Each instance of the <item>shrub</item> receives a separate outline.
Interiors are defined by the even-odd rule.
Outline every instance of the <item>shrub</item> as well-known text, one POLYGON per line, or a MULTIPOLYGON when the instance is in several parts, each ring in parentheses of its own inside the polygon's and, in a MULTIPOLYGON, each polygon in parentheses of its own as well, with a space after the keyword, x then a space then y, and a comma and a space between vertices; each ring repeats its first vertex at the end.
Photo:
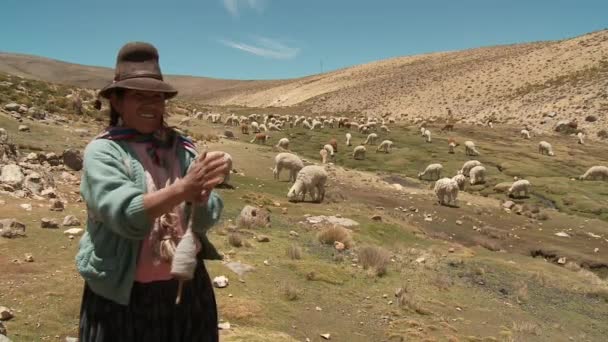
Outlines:
POLYGON ((228 240, 229 244, 234 247, 242 247, 243 245, 243 240, 241 236, 237 233, 231 233, 230 235, 229 233, 228 240))
POLYGON ((382 276, 387 272, 387 268, 390 261, 390 253, 386 250, 381 247, 375 246, 366 246, 359 249, 358 254, 358 258, 360 263, 364 269, 368 269, 372 271, 377 276, 382 276))
POLYGON ((352 238, 350 232, 346 228, 339 226, 333 226, 324 228, 317 234, 318 241, 324 244, 331 245, 333 246, 336 241, 343 243, 346 249, 352 248, 353 243, 352 238))
POLYGON ((300 260, 302 257, 302 251, 300 247, 294 244, 293 244, 287 248, 287 255, 293 260, 300 260))

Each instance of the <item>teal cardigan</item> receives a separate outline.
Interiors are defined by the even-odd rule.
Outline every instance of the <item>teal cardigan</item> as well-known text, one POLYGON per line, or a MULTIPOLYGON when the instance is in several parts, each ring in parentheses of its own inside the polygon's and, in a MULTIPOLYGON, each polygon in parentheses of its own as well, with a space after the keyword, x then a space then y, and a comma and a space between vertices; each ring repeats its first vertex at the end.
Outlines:
MULTIPOLYGON (((76 256, 77 269, 92 291, 102 296, 124 305, 128 305, 134 280, 138 256, 142 241, 152 229, 152 222, 143 205, 143 197, 146 192, 146 183, 144 170, 135 153, 126 142, 103 139, 97 139, 88 144, 84 153, 84 162, 80 190, 88 209, 87 228, 79 243, 79 250, 76 256)), ((216 192, 212 192, 206 206, 186 205, 185 212, 186 217, 194 210, 193 231, 199 233, 202 245, 202 259, 220 260, 221 256, 206 237, 207 230, 219 220, 223 206, 223 202, 216 192)), ((180 146, 177 151, 182 170, 186 170, 190 164, 196 157, 193 153, 180 146)))

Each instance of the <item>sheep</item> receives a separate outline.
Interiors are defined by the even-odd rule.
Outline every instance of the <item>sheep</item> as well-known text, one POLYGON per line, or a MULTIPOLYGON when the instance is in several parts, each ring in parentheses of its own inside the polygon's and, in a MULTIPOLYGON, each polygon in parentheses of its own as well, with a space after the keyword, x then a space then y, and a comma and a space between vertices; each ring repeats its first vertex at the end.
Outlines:
POLYGON ((290 173, 289 176, 289 182, 295 182, 298 173, 304 166, 303 162, 297 155, 290 153, 283 152, 276 155, 275 160, 273 171, 274 179, 279 180, 282 169, 288 169, 290 173))
POLYGON ((388 133, 391 132, 389 128, 385 125, 381 125, 380 128, 381 131, 384 132, 388 133))
POLYGON ((426 176, 430 178, 430 180, 438 180, 440 177, 441 172, 443 168, 441 164, 429 164, 423 172, 419 173, 418 174, 418 178, 421 179, 426 176))
POLYGON ((477 156, 480 154, 476 148, 474 142, 472 141, 465 141, 464 146, 465 144, 465 154, 469 156, 477 156))
POLYGON ((351 133, 346 133, 346 144, 347 146, 351 146, 352 144, 351 145, 351 140, 352 136, 351 133))
POLYGON ((431 143, 431 132, 429 130, 425 130, 423 135, 425 138, 427 143, 431 143))
POLYGON ((451 178, 455 181, 456 181, 460 190, 464 190, 466 181, 466 177, 465 176, 461 174, 458 174, 451 178))
POLYGON ((425 135, 425 133, 426 129, 423 125, 420 129, 421 135, 423 138, 425 135))
POLYGON ((454 125, 455 124, 450 123, 446 123, 441 129, 440 131, 442 132, 447 131, 453 131, 454 125))
POLYGON ((254 136, 254 138, 249 142, 252 143, 256 143, 261 142, 262 144, 266 144, 266 142, 270 137, 270 135, 263 133, 259 133, 254 136))
POLYGON ((338 144, 336 139, 335 138, 331 138, 328 142, 328 144, 332 146, 335 153, 339 152, 338 151, 338 144))
POLYGON ((366 148, 362 145, 355 147, 353 151, 353 158, 356 160, 361 160, 365 159, 366 148))
POLYGON ((530 137, 530 133, 527 129, 523 129, 520 131, 520 135, 525 139, 528 139, 529 141, 530 137))
POLYGON ((312 130, 312 127, 310 123, 306 120, 302 121, 302 127, 306 129, 312 130))
POLYGON ((250 125, 251 125, 251 130, 252 128, 253 133, 260 133, 260 131, 259 124, 257 122, 253 121, 250 125))
POLYGON ((472 185, 484 183, 485 181, 486 168, 483 166, 479 165, 474 167, 470 170, 470 184, 472 185))
POLYGON ((578 144, 580 144, 584 145, 584 134, 582 132, 578 132, 577 135, 578 140, 578 144))
POLYGON ((349 124, 349 128, 354 131, 358 131, 360 126, 360 125, 354 122, 352 122, 349 124))
POLYGON ((455 140, 454 138, 450 137, 448 140, 448 153, 453 154, 455 153, 454 149, 459 145, 455 140))
POLYGON ((242 135, 243 134, 249 134, 249 127, 247 123, 246 122, 242 122, 240 125, 242 135))
POLYGON ((546 154, 550 156, 554 156, 554 153, 551 144, 545 141, 541 141, 538 146, 538 150, 541 155, 545 155, 546 154))
POLYGON ((440 205, 455 205, 457 198, 459 190, 459 186, 457 182, 450 178, 444 178, 437 180, 434 187, 434 191, 439 201, 440 205))
POLYGON ((520 193, 524 191, 524 197, 528 197, 529 195, 531 185, 529 181, 527 180, 516 180, 511 186, 508 190, 508 196, 513 197, 519 197, 520 193))
POLYGON ((314 119, 311 127, 310 130, 319 129, 325 128, 323 126, 323 123, 319 121, 315 120, 314 119))
POLYGON ((289 144, 290 142, 288 138, 281 138, 278 142, 276 146, 274 147, 288 150, 289 148, 289 144))
POLYGON ((579 180, 595 180, 599 178, 601 180, 608 180, 608 167, 604 166, 593 166, 587 170, 584 174, 579 177, 579 180))
POLYGON ((323 147, 323 149, 327 150, 327 153, 328 151, 330 157, 333 158, 334 156, 334 151, 333 146, 329 144, 325 144, 323 147))
POLYGON ((377 147, 376 152, 378 152, 382 151, 386 153, 389 153, 392 147, 393 143, 391 140, 383 140, 380 145, 377 147))
POLYGON ((287 195, 289 201, 295 201, 298 196, 301 196, 301 201, 305 200, 306 193, 309 193, 313 200, 314 201, 319 203, 323 201, 325 193, 325 184, 328 177, 327 173, 323 167, 315 165, 310 165, 302 168, 298 173, 295 181, 293 185, 290 189, 287 195))
POLYGON ((324 148, 319 151, 319 152, 321 159, 322 164, 327 164, 328 160, 328 151, 324 148))
POLYGON ((263 132, 267 132, 268 130, 266 124, 260 124, 259 127, 260 131, 263 132))
POLYGON ((282 131, 282 130, 279 125, 272 123, 271 122, 268 126, 268 130, 271 131, 282 131))
POLYGON ((464 175, 465 177, 469 177, 469 175, 470 171, 473 167, 482 165, 482 163, 476 160, 470 160, 464 163, 462 169, 457 173, 464 175))
POLYGON ((376 133, 372 133, 368 135, 367 138, 363 144, 366 145, 371 144, 371 145, 375 144, 375 142, 378 136, 376 133))

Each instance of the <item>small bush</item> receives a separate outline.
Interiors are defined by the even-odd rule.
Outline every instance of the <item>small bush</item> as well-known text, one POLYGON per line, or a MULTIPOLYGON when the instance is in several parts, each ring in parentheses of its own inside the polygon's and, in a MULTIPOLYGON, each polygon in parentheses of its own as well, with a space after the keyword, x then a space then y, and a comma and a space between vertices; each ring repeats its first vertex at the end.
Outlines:
POLYGON ((601 139, 608 139, 608 131, 605 129, 603 129, 597 132, 597 137, 601 139))
POLYGON ((302 257, 302 251, 300 247, 294 244, 287 248, 287 255, 293 260, 300 260, 302 257))
POLYGON ((358 258, 360 263, 364 269, 368 269, 372 271, 377 276, 382 276, 387 272, 387 268, 390 261, 390 253, 386 250, 380 247, 376 246, 366 246, 359 249, 358 254, 358 258))
POLYGON ((298 299, 299 297, 299 292, 297 288, 291 284, 287 283, 282 286, 282 293, 287 300, 290 301, 294 301, 298 299))
POLYGON ((518 303, 526 303, 529 299, 528 287, 527 283, 523 281, 520 281, 515 284, 515 290, 516 298, 518 303))
POLYGON ((399 306, 403 309, 410 310, 417 313, 421 315, 428 315, 433 314, 429 310, 423 307, 419 299, 410 291, 406 290, 401 291, 398 297, 398 302, 399 306))
POLYGON ((352 238, 350 232, 346 228, 339 226, 333 226, 322 229, 317 235, 318 242, 329 245, 333 246, 336 241, 343 243, 346 249, 352 248, 353 243, 352 238))
POLYGON ((512 326, 512 330, 518 333, 528 334, 531 335, 540 336, 542 333, 542 328, 537 324, 533 322, 527 321, 523 321, 525 322, 513 322, 512 326))
POLYGON ((477 245, 485 248, 491 251, 495 252, 500 250, 500 245, 495 241, 491 239, 481 236, 477 236, 473 238, 473 242, 477 245))
POLYGON ((231 233, 230 235, 229 233, 228 240, 229 244, 234 247, 242 247, 243 245, 243 240, 241 236, 239 234, 235 233, 231 233))

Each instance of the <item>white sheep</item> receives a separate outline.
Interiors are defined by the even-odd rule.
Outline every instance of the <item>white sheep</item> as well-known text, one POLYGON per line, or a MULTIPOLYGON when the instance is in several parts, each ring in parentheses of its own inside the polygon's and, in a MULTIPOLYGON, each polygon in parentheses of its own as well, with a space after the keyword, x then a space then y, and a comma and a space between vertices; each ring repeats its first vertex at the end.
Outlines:
POLYGON ((464 175, 465 177, 469 177, 470 171, 473 167, 479 166, 483 164, 482 163, 476 160, 469 160, 463 164, 463 166, 459 172, 457 173, 464 175))
POLYGON ((310 123, 306 120, 302 121, 302 127, 306 129, 312 129, 312 127, 310 123))
POLYGON ((375 133, 372 133, 368 135, 367 138, 363 144, 366 145, 371 144, 371 145, 375 144, 375 142, 378 137, 379 136, 375 133))
POLYGON ((524 129, 523 128, 520 132, 520 134, 523 138, 528 139, 530 139, 530 132, 528 130, 524 129))
POLYGON ((314 120, 310 129, 312 130, 317 129, 322 129, 323 127, 323 123, 319 121, 315 120, 314 120))
POLYGON ((470 184, 472 185, 479 184, 485 182, 486 168, 483 166, 479 165, 474 167, 470 170, 470 184))
POLYGON ((583 175, 579 177, 579 180, 594 180, 598 179, 603 180, 608 180, 608 167, 604 166, 593 166, 587 170, 583 175))
POLYGON ((360 146, 355 147, 353 151, 353 158, 356 160, 361 160, 365 159, 366 149, 364 146, 360 145, 360 146))
POLYGON ((456 142, 452 141, 450 141, 448 145, 448 153, 453 154, 455 153, 455 148, 459 145, 456 142))
POLYGON ((319 151, 319 152, 321 159, 322 164, 327 164, 328 160, 328 151, 324 148, 319 151))
POLYGON ((290 172, 289 181, 291 182, 296 180, 296 176, 300 170, 304 167, 302 160, 295 154, 283 152, 276 155, 275 158, 275 162, 273 170, 274 179, 279 180, 282 169, 288 169, 290 172))
POLYGON ((437 163, 438 164, 432 164, 428 165, 424 171, 418 174, 418 178, 421 179, 426 176, 431 180, 437 180, 440 178, 441 172, 443 168, 442 165, 437 163))
POLYGON ((457 182, 450 178, 443 178, 435 181, 434 191, 441 205, 455 205, 457 198, 459 190, 459 186, 457 182))
POLYGON ((334 149, 332 145, 330 144, 325 144, 323 147, 323 149, 327 150, 327 153, 328 151, 330 157, 333 158, 334 156, 334 149))
POLYGON ((264 124, 260 124, 259 127, 260 131, 263 132, 267 132, 268 130, 266 125, 264 124))
POLYGON ((529 195, 531 185, 529 181, 525 180, 521 179, 523 180, 518 180, 514 182, 511 186, 508 191, 508 196, 516 197, 520 197, 521 192, 524 192, 524 197, 528 197, 529 195))
POLYGON ((423 135, 425 138, 427 143, 431 143, 431 133, 428 129, 424 131, 423 135))
POLYGON ((388 133, 391 132, 389 128, 385 125, 381 125, 380 128, 381 131, 384 132, 388 133))
POLYGON ((584 145, 584 134, 582 132, 578 132, 577 136, 578 140, 578 144, 580 144, 584 145))
POLYGON ((314 202, 322 202, 325 194, 325 184, 328 177, 327 173, 323 167, 315 165, 309 165, 301 169, 297 175, 295 182, 287 194, 289 201, 295 201, 297 197, 301 196, 301 201, 305 200, 306 193, 309 193, 314 202))
POLYGON ((270 123, 268 126, 268 130, 271 131, 282 131, 281 127, 278 125, 274 123, 270 123))
POLYGON ((347 146, 351 146, 351 140, 352 136, 351 133, 346 133, 346 144, 347 146))
POLYGON ((393 143, 391 140, 386 140, 382 141, 378 147, 377 146, 376 152, 380 152, 381 151, 387 153, 389 153, 392 147, 393 143))
POLYGON ((254 133, 260 133, 260 128, 258 122, 254 121, 250 123, 253 134, 254 133))
POLYGON ((464 146, 465 144, 465 154, 468 155, 473 156, 477 156, 480 154, 476 149, 475 145, 473 141, 465 141, 464 146))
POLYGON ((466 182, 466 178, 465 176, 461 174, 458 174, 451 178, 455 181, 456 181, 460 190, 464 190, 466 182))
POLYGON ((425 133, 426 129, 423 125, 420 129, 421 135, 423 138, 425 135, 425 133))
POLYGON ((274 147, 288 150, 289 148, 289 144, 290 142, 288 138, 281 138, 278 142, 276 146, 274 147))
POLYGON ((554 156, 554 153, 551 144, 545 141, 542 141, 539 143, 538 150, 541 155, 545 155, 546 154, 550 156, 554 156))

